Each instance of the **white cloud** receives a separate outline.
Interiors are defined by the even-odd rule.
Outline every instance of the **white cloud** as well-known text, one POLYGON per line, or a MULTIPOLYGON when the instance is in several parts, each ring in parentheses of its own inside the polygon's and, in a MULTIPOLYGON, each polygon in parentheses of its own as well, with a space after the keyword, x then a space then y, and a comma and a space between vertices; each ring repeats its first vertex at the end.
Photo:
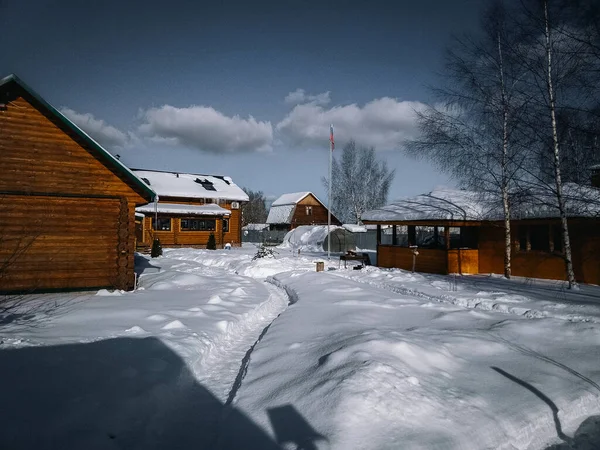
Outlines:
POLYGON ((306 94, 305 90, 299 88, 294 91, 289 93, 285 98, 285 103, 295 105, 310 103, 318 105, 325 105, 330 103, 330 90, 319 94, 314 95, 306 94))
POLYGON ((168 105, 147 110, 142 115, 143 124, 137 129, 141 135, 151 140, 185 146, 213 153, 230 153, 248 151, 268 151, 272 150, 273 134, 273 128, 270 122, 258 121, 250 115, 246 120, 238 116, 228 117, 211 107, 201 106, 193 106, 185 108, 179 108, 168 105))
POLYGON ((336 147, 340 148, 352 138, 359 144, 375 147, 382 150, 397 149, 404 139, 416 137, 418 133, 415 111, 424 109, 425 105, 419 102, 401 101, 388 97, 383 97, 372 101, 361 107, 356 104, 327 108, 313 103, 297 105, 291 111, 282 121, 277 124, 276 128, 291 145, 301 147, 326 147, 328 144, 330 124, 334 124, 334 131, 336 147))
POLYGON ((81 114, 69 108, 63 107, 60 112, 64 115, 100 144, 108 149, 124 147, 128 144, 130 139, 127 134, 112 126, 107 124, 104 120, 97 119, 90 113, 81 114))

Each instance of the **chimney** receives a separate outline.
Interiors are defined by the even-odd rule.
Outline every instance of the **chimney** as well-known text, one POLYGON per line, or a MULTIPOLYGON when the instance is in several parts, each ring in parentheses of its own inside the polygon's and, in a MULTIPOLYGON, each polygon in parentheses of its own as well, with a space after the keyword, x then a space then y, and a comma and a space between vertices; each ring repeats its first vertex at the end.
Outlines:
POLYGON ((591 184, 593 187, 600 188, 600 164, 591 167, 591 184))

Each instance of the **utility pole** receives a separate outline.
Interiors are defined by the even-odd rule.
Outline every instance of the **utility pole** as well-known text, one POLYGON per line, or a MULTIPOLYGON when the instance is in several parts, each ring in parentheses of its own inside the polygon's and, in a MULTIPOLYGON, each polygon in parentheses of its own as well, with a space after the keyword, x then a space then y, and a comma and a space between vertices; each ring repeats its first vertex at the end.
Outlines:
POLYGON ((331 221, 332 193, 332 158, 334 147, 334 134, 333 123, 330 126, 330 140, 329 163, 329 181, 328 185, 329 189, 328 198, 328 218, 327 239, 328 243, 327 248, 327 257, 329 261, 330 259, 331 237, 330 233, 331 221))

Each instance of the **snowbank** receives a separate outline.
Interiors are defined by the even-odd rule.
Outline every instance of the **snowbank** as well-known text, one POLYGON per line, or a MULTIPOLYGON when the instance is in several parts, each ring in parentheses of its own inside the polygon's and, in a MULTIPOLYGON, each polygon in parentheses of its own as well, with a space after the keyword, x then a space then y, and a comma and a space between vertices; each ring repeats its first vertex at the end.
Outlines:
MULTIPOLYGON (((275 321, 254 351, 235 405, 279 443, 287 442, 286 437, 306 448, 325 449, 515 449, 541 449, 557 434, 557 419, 566 435, 571 436, 584 419, 600 412, 599 359, 600 328, 585 324, 551 319, 533 320, 430 302, 407 295, 391 295, 388 291, 337 277, 328 273, 287 273, 275 276, 273 281, 287 289, 298 301, 275 321), (287 410, 287 432, 282 435, 281 426, 272 416, 287 410)), ((222 433, 226 438, 223 448, 254 448, 243 433, 222 433)), ((222 426, 225 431, 232 428, 226 420, 222 426)))
MULTIPOLYGON (((323 252, 324 248, 323 245, 327 236, 328 229, 327 225, 312 225, 310 226, 300 226, 288 232, 279 248, 284 249, 298 249, 302 252, 323 252)), ((330 226, 331 231, 342 227, 335 226, 330 226)))

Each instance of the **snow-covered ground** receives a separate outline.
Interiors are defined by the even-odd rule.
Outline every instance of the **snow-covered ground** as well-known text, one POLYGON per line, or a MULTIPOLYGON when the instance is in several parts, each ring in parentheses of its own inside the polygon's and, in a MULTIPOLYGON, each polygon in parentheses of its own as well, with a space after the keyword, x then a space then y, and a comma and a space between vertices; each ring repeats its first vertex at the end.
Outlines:
POLYGON ((445 277, 374 268, 338 270, 338 260, 326 261, 323 256, 276 248, 275 258, 252 259, 257 249, 251 245, 229 250, 169 249, 158 259, 138 258, 140 288, 132 293, 49 294, 32 297, 23 316, 17 311, 0 321, 0 448, 115 449, 119 448, 324 449, 600 449, 600 287, 584 286, 579 292, 568 292, 555 283, 482 277, 445 277), (315 261, 325 261, 326 272, 315 273, 315 261))

